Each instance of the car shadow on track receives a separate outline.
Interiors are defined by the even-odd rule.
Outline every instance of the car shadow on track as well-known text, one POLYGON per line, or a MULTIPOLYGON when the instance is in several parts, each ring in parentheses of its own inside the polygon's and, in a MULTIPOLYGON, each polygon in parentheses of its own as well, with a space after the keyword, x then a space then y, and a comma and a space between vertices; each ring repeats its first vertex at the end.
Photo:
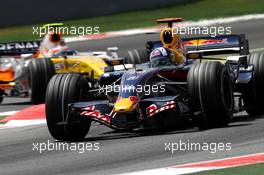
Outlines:
MULTIPOLYGON (((179 129, 173 129, 175 130, 169 129, 168 130, 152 129, 144 130, 127 132, 123 131, 114 131, 106 132, 102 134, 99 135, 101 136, 90 137, 86 138, 81 142, 87 142, 103 140, 114 140, 130 138, 143 137, 150 136, 169 135, 180 134, 196 132, 202 132, 205 130, 200 130, 196 127, 191 127, 193 128, 179 129)), ((252 124, 231 124, 230 126, 224 127, 222 128, 226 128, 239 127, 251 125, 252 124)))
MULTIPOLYGON (((201 132, 211 130, 215 129, 214 128, 206 130, 201 130, 197 128, 194 124, 194 123, 190 122, 190 123, 184 125, 180 125, 182 126, 177 128, 161 129, 156 128, 146 129, 141 129, 130 131, 119 131, 115 130, 102 133, 100 135, 86 138, 83 140, 77 142, 86 142, 108 140, 114 140, 130 138, 143 137, 150 136, 169 135, 180 134, 196 132, 201 132)), ((252 125, 252 123, 250 122, 263 118, 263 116, 259 116, 251 117, 247 115, 242 115, 240 116, 234 117, 231 123, 227 126, 221 128, 225 128, 242 127, 252 125)), ((215 128, 218 129, 222 129, 220 128, 215 128)))
POLYGON ((190 128, 192 129, 184 130, 164 130, 154 129, 138 131, 125 132, 115 131, 108 132, 103 134, 104 135, 93 137, 86 138, 85 137, 84 142, 96 141, 101 140, 109 140, 122 139, 140 137, 152 136, 165 135, 169 135, 186 133, 197 132, 197 128, 190 128))

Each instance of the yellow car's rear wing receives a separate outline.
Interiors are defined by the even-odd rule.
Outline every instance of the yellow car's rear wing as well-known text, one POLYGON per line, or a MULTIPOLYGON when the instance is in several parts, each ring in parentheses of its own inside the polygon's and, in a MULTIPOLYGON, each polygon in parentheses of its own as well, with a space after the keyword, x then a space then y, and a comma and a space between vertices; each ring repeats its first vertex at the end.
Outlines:
POLYGON ((35 40, 33 41, 22 41, 14 42, 0 43, 0 56, 6 55, 10 56, 24 54, 28 54, 32 53, 34 54, 38 49, 40 45, 41 41, 42 40, 35 40))

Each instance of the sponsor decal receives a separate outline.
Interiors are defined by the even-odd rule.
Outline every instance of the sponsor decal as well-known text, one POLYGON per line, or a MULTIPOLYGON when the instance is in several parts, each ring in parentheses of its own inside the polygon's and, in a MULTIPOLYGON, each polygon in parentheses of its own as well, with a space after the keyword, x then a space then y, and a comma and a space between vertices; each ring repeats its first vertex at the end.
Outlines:
POLYGON ((31 49, 38 48, 40 43, 38 42, 40 41, 27 41, 23 42, 18 42, 4 43, 0 43, 0 50, 6 51, 5 50, 21 49, 31 49))
POLYGON ((93 111, 95 108, 95 106, 88 106, 84 108, 81 109, 84 110, 89 111, 93 111))
POLYGON ((184 46, 189 46, 204 45, 211 45, 215 44, 228 43, 227 38, 223 38, 225 39, 218 39, 220 40, 212 39, 201 39, 186 41, 184 42, 184 46))
POLYGON ((89 110, 92 109, 93 108, 94 110, 94 106, 91 106, 91 108, 90 107, 86 108, 90 111, 83 111, 80 115, 82 116, 86 116, 94 118, 102 122, 110 123, 110 117, 107 115, 103 115, 99 112, 97 111, 93 111, 89 110))
POLYGON ((135 75, 136 76, 131 76, 127 78, 128 82, 130 80, 135 80, 139 78, 139 76, 135 75))
POLYGON ((170 102, 166 102, 162 107, 158 109, 157 105, 153 104, 146 108, 146 113, 148 116, 149 117, 150 117, 156 114, 166 110, 171 109, 176 107, 176 105, 175 101, 168 101, 170 102))

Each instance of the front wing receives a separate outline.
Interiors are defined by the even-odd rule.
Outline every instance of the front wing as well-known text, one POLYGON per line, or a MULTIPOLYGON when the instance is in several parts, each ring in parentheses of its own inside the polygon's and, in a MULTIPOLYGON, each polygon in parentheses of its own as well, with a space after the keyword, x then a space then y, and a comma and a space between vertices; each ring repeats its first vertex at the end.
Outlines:
MULTIPOLYGON (((121 117, 128 116, 126 117, 131 117, 130 113, 119 113, 113 112, 113 104, 111 104, 106 100, 97 100, 99 101, 87 102, 80 102, 69 104, 69 111, 71 115, 82 118, 88 118, 96 122, 98 122, 107 126, 114 129, 128 129, 129 126, 120 125, 116 120, 120 117, 120 120, 122 120, 121 117)), ((184 103, 179 100, 179 97, 175 96, 166 96, 164 97, 149 98, 140 101, 136 110, 134 111, 137 115, 137 123, 138 125, 145 122, 147 120, 157 116, 163 116, 167 112, 171 112, 169 113, 176 117, 176 118, 189 113, 189 109, 184 103)))

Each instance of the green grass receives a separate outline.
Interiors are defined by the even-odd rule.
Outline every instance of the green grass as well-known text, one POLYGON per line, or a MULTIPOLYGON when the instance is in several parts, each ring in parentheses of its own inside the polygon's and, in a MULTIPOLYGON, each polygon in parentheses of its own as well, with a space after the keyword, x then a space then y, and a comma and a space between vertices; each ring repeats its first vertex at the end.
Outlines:
POLYGON ((258 164, 250 165, 237 167, 231 168, 222 169, 210 171, 208 171, 197 173, 189 174, 192 175, 263 175, 264 169, 264 163, 260 163, 258 164))
MULTIPOLYGON (((152 10, 138 11, 131 12, 118 14, 114 15, 90 18, 77 20, 67 21, 62 21, 68 26, 100 26, 100 32, 112 31, 133 28, 144 27, 156 25, 154 20, 158 18, 165 17, 183 17, 187 20, 194 20, 214 18, 218 17, 237 16, 245 14, 260 13, 264 13, 264 0, 223 0, 219 1, 211 0, 198 0, 195 2, 191 3, 152 10)), ((26 40, 27 39, 35 39, 38 37, 32 35, 33 30, 31 25, 23 26, 6 28, 0 29, 0 41, 26 40)), ((33 26, 40 26, 43 24, 37 24, 33 26)))
POLYGON ((0 120, 4 119, 4 118, 8 116, 0 116, 0 120))
MULTIPOLYGON (((0 116, 0 121, 5 118, 8 116, 0 116)), ((0 122, 0 125, 3 124, 7 123, 5 122, 0 122)))

